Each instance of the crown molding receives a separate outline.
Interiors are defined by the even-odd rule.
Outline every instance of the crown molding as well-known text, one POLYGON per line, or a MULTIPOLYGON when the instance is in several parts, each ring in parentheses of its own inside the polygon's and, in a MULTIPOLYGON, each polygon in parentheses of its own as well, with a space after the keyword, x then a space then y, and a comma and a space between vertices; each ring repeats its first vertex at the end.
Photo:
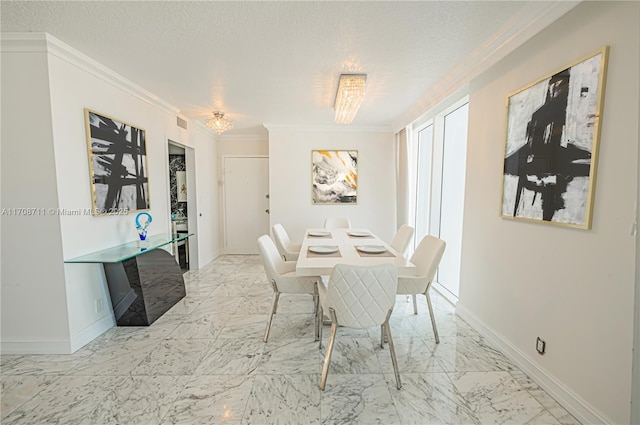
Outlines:
POLYGON ((356 126, 348 125, 350 126, 334 125, 298 125, 278 124, 264 123, 263 126, 269 131, 293 131, 316 132, 326 132, 349 133, 392 133, 392 129, 391 126, 356 126))
POLYGON ((202 120, 196 119, 187 119, 190 129, 196 129, 208 135, 212 136, 215 140, 220 141, 268 141, 268 134, 265 133, 264 135, 253 133, 239 133, 218 135, 215 131, 208 127, 206 125, 202 120))
POLYGON ((47 38, 48 34, 44 33, 0 33, 0 52, 15 52, 19 53, 24 52, 47 52, 47 38))
POLYGON ((136 97, 149 104, 175 115, 179 114, 179 109, 161 99, 155 95, 86 55, 47 33, 1 33, 0 48, 1 53, 9 52, 14 53, 33 53, 38 52, 50 54, 136 97))
POLYGON ((197 129, 202 132, 207 134, 210 135, 216 139, 219 139, 220 136, 214 131, 210 128, 205 125, 201 120, 189 119, 182 117, 188 121, 189 128, 197 129))
POLYGON ((247 133, 243 134, 242 133, 238 134, 224 134, 218 137, 220 141, 236 141, 240 142, 244 141, 251 142, 268 142, 268 134, 263 135, 252 133, 247 133))
POLYGON ((472 80, 491 67, 562 16, 582 2, 582 0, 566 0, 568 1, 545 2, 528 2, 519 13, 506 23, 496 34, 493 38, 484 43, 436 84, 431 87, 411 108, 397 118, 392 124, 394 134, 401 130, 426 113, 432 108, 446 100, 450 96, 463 88, 472 80))

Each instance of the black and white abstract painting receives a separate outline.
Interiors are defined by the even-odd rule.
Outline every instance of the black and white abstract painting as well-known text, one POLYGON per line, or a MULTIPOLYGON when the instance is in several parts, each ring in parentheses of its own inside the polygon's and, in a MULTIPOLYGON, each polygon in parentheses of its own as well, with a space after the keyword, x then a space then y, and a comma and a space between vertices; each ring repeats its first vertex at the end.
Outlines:
POLYGON ((131 211, 145 210, 150 208, 145 131, 128 124, 98 113, 85 109, 85 116, 89 149, 89 162, 94 215, 115 214, 131 211))
POLYGON ((587 58, 530 85, 509 96, 507 103, 507 127, 501 212, 502 217, 565 225, 580 228, 590 228, 599 134, 599 124, 602 104, 608 47, 605 47, 587 58))
POLYGON ((314 150, 312 153, 312 204, 357 204, 357 199, 358 175, 357 171, 358 159, 358 152, 354 150, 314 150))

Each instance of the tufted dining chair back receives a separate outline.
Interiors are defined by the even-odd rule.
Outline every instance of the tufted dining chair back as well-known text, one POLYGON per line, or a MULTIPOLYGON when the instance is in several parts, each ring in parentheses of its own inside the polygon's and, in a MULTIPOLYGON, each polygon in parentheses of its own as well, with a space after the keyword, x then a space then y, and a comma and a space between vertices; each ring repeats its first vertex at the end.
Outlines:
POLYGON ((398 390, 401 385, 393 342, 389 325, 389 319, 395 303, 397 288, 397 268, 391 264, 371 266, 362 266, 339 264, 333 268, 326 287, 323 282, 318 282, 318 292, 320 299, 320 307, 317 312, 317 317, 316 323, 319 327, 320 346, 322 346, 322 321, 318 319, 323 317, 323 312, 327 312, 331 319, 331 331, 326 350, 320 383, 320 389, 324 390, 334 343, 338 327, 366 328, 381 326, 381 347, 384 343, 384 336, 386 336, 391 354, 398 390))
POLYGON ((389 310, 394 307, 397 288, 397 268, 392 265, 383 265, 370 267, 339 264, 335 266, 329 280, 327 290, 320 292, 321 302, 324 310, 328 312, 329 308, 333 308, 336 314, 338 325, 355 328, 365 328, 383 325, 389 310))

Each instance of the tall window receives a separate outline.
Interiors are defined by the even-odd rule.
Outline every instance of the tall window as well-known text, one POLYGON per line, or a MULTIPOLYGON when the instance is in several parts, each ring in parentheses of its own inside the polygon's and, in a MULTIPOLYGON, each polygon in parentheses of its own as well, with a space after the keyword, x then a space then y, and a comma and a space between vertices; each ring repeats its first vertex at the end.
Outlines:
POLYGON ((417 131, 417 157, 416 202, 415 229, 416 236, 415 240, 419 243, 423 236, 429 234, 430 203, 431 185, 431 169, 433 146, 433 125, 429 124, 417 131))
POLYGON ((464 203, 468 109, 468 100, 465 98, 418 125, 414 126, 412 141, 416 159, 415 164, 416 187, 415 194, 415 240, 416 246, 426 234, 430 234, 443 239, 447 245, 434 285, 453 301, 457 301, 459 288, 462 230, 464 203))

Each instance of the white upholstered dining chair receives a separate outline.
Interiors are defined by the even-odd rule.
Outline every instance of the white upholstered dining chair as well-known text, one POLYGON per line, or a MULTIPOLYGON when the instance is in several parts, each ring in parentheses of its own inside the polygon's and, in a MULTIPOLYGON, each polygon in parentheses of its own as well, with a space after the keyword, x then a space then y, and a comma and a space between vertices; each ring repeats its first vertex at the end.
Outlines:
POLYGON ((429 292, 431 284, 443 255, 446 245, 445 241, 430 235, 426 235, 422 240, 416 249, 410 260, 416 267, 416 276, 398 276, 397 294, 402 295, 413 295, 413 302, 414 314, 417 314, 417 304, 416 295, 421 294, 425 295, 429 311, 436 343, 439 343, 439 337, 436 324, 429 292))
POLYGON ((362 266, 338 264, 333 269, 326 286, 323 282, 318 282, 318 292, 320 300, 320 307, 316 312, 316 323, 321 348, 322 344, 322 324, 323 312, 327 312, 331 320, 331 327, 330 336, 327 344, 320 382, 320 388, 324 390, 334 344, 338 327, 364 328, 381 326, 382 331, 381 340, 382 347, 385 335, 389 346, 396 380, 397 388, 401 389, 401 382, 389 322, 390 317, 395 303, 397 286, 397 269, 394 265, 388 264, 372 266, 362 266))
POLYGON ((325 219, 324 224, 324 228, 326 229, 347 228, 351 228, 351 224, 349 219, 344 217, 338 217, 340 218, 333 217, 329 217, 325 219))
MULTIPOLYGON (((313 296, 314 302, 314 314, 318 311, 318 299, 316 282, 321 280, 320 276, 297 276, 295 269, 295 262, 286 262, 281 258, 273 241, 268 235, 263 235, 258 238, 258 246, 260 254, 262 258, 266 275, 274 291, 274 295, 272 307, 263 341, 267 342, 272 324, 273 318, 276 313, 280 295, 284 293, 297 294, 309 294, 313 296)), ((319 330, 316 325, 316 340, 319 336, 319 330)))
POLYGON ((278 251, 285 261, 297 261, 301 248, 301 244, 292 243, 289 237, 287 232, 281 224, 278 223, 273 225, 272 229, 275 241, 278 251))
POLYGON ((395 251, 404 256, 405 254, 414 232, 414 227, 404 224, 397 231, 390 243, 390 245, 395 251))

